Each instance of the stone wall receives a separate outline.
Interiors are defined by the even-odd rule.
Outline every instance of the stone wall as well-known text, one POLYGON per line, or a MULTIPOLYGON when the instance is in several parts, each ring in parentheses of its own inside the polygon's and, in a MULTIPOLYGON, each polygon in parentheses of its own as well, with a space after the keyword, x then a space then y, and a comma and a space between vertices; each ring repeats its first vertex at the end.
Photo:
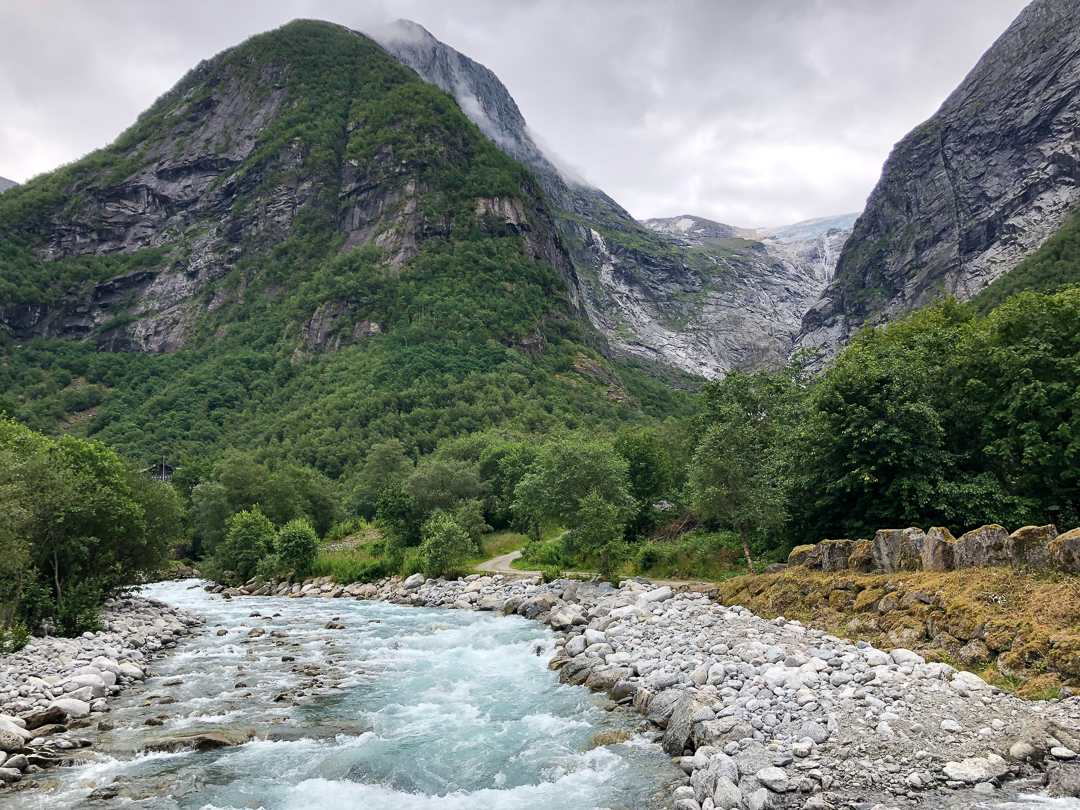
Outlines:
POLYGON ((866 573, 893 573, 903 571, 946 571, 970 568, 1010 566, 1026 570, 1080 573, 1080 528, 1059 535, 1054 525, 1023 527, 1010 534, 1001 525, 991 524, 976 529, 956 538, 945 528, 933 527, 926 531, 916 528, 879 530, 872 540, 825 540, 817 544, 798 546, 789 554, 788 563, 829 572, 848 570, 866 573))

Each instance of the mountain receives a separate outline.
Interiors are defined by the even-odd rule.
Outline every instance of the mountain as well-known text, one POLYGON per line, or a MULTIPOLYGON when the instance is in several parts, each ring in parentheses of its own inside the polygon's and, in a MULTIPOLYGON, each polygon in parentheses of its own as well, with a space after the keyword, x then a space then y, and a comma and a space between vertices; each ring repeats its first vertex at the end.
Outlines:
POLYGON ((0 177, 0 193, 18 184, 13 181, 7 179, 3 177, 0 177))
POLYGON ((559 426, 615 425, 680 411, 680 397, 629 368, 617 373, 599 352, 578 296, 579 283, 536 179, 523 165, 502 152, 466 118, 453 97, 422 81, 364 35, 329 23, 299 21, 251 39, 197 66, 108 147, 2 194, 0 211, 0 407, 35 427, 95 436, 134 457, 210 456, 229 445, 313 466, 335 477, 348 469, 377 441, 399 437, 412 452, 428 453, 439 439, 496 426, 536 432, 559 426))
MULTIPOLYGON (((760 232, 711 223, 706 227, 717 229, 705 238, 736 241, 704 244, 693 235, 637 221, 604 192, 565 172, 536 144, 521 113, 507 89, 492 71, 441 42, 417 23, 401 20, 372 34, 396 58, 425 80, 453 94, 469 118, 509 155, 525 163, 539 180, 575 267, 581 303, 593 325, 603 334, 616 354, 669 366, 706 377, 716 377, 733 368, 774 368, 786 360, 803 313, 816 300, 829 279, 844 235, 824 236, 833 228, 842 233, 852 226, 848 218, 805 224, 804 231, 777 238, 768 228, 760 232), (800 242, 798 249, 782 250, 779 242, 800 242)), ((695 217, 679 217, 664 222, 709 222, 695 217)))
POLYGON ((1025 9, 933 117, 900 141, 885 164, 882 176, 839 259, 835 279, 804 319, 796 344, 834 350, 866 321, 883 319, 918 308, 944 292, 968 299, 1019 265, 1065 225, 1080 201, 1080 7, 1073 0, 1036 0, 1025 9))
POLYGON ((641 314, 638 328, 652 340, 648 347, 663 346, 665 357, 678 356, 699 364, 696 371, 706 377, 717 377, 734 368, 753 370, 778 368, 788 360, 804 313, 814 304, 832 277, 840 251, 850 234, 850 219, 820 220, 774 229, 750 229, 734 227, 689 215, 671 218, 646 220, 644 224, 667 240, 680 253, 688 272, 682 277, 698 286, 670 284, 648 297, 626 290, 624 312, 641 314))

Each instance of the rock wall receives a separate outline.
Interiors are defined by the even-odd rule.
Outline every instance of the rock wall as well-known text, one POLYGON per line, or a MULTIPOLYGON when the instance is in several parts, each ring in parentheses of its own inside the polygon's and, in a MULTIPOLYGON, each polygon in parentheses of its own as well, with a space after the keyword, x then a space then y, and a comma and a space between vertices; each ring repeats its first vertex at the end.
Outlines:
POLYGON ((797 546, 789 555, 788 564, 831 572, 847 570, 869 573, 893 573, 903 571, 947 571, 971 568, 1009 566, 1034 571, 1052 571, 1080 574, 1080 528, 1059 535, 1055 526, 1025 526, 1010 534, 1001 526, 993 524, 976 529, 956 538, 945 528, 933 527, 926 531, 916 528, 878 530, 873 540, 825 540, 817 544, 797 546))

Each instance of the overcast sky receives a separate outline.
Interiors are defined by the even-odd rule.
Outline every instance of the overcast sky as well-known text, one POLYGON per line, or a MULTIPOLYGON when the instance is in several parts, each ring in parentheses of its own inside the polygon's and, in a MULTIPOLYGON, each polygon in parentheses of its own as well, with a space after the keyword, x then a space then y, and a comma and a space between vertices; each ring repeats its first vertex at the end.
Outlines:
POLYGON ((20 182, 108 143, 199 60, 255 34, 300 17, 326 19, 365 31, 397 18, 410 18, 456 49, 491 68, 508 87, 544 148, 641 218, 691 213, 742 226, 767 226, 861 209, 894 142, 931 115, 1023 8, 1021 0, 348 0, 0 0, 0 175, 20 182))

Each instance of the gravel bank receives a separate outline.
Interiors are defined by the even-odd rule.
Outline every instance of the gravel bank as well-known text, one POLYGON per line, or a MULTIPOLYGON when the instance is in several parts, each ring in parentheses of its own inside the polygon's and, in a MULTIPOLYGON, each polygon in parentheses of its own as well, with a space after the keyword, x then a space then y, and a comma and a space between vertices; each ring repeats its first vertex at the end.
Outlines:
POLYGON ((103 721, 109 709, 108 699, 147 676, 149 661, 160 651, 174 647, 179 639, 201 627, 204 620, 160 601, 128 595, 106 601, 100 618, 105 630, 72 639, 55 637, 33 638, 21 652, 0 656, 0 785, 17 784, 25 775, 37 773, 48 767, 78 760, 77 751, 90 743, 76 735, 78 730, 103 721))

